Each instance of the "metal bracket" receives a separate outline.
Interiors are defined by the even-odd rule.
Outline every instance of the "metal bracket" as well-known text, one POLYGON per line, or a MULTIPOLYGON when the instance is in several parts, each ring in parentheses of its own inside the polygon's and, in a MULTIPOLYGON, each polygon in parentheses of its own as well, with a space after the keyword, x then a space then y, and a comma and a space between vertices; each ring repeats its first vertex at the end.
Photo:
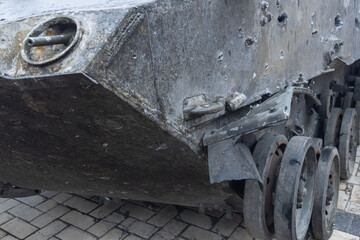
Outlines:
POLYGON ((205 96, 204 94, 184 99, 183 109, 184 119, 187 120, 200 117, 205 115, 210 114, 221 112, 225 113, 225 101, 223 97, 218 97, 216 98, 212 101, 208 101, 205 96))
POLYGON ((321 102, 311 90, 307 88, 295 87, 289 87, 286 89, 276 94, 260 104, 256 106, 244 117, 236 121, 232 122, 221 128, 206 132, 203 138, 203 145, 206 146, 231 138, 255 132, 267 127, 280 125, 286 122, 290 115, 293 94, 304 94, 309 97, 317 106, 321 105, 321 102))
POLYGON ((276 94, 262 103, 254 107, 246 116, 223 127, 218 129, 206 132, 204 136, 203 141, 204 147, 215 143, 221 141, 237 136, 255 132, 263 128, 283 124, 287 120, 290 114, 290 111, 293 93, 295 88, 294 87, 290 87, 285 90, 276 94))

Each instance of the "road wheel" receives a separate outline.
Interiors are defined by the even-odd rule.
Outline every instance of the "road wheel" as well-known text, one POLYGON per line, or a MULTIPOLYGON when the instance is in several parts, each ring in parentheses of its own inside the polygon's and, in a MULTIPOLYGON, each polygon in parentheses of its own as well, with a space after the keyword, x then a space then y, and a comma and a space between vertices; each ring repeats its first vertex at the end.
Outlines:
POLYGON ((352 108, 349 108, 345 110, 341 126, 339 143, 340 167, 341 179, 348 179, 351 175, 355 165, 356 152, 358 143, 359 133, 359 127, 358 118, 356 110, 352 108))
POLYGON ((353 92, 346 92, 345 95, 343 103, 343 110, 345 111, 347 109, 352 107, 353 101, 353 92))
POLYGON ((333 146, 338 147, 339 141, 341 124, 343 113, 342 109, 340 108, 333 108, 330 117, 327 121, 326 126, 324 140, 324 146, 333 146))
POLYGON ((254 238, 263 239, 274 239, 274 206, 273 195, 275 191, 278 172, 285 148, 287 144, 287 140, 285 136, 273 133, 269 133, 262 136, 256 145, 252 155, 256 163, 263 182, 263 192, 256 181, 246 180, 244 196, 244 217, 245 225, 248 231, 254 238))
POLYGON ((326 89, 321 92, 320 97, 321 104, 319 110, 319 112, 320 118, 324 120, 329 118, 334 104, 334 98, 333 91, 330 89, 326 89))
POLYGON ((337 206, 338 198, 338 194, 340 179, 340 172, 339 157, 338 153, 337 148, 333 147, 325 147, 321 153, 316 172, 315 183, 315 195, 314 206, 312 216, 312 228, 314 236, 318 239, 324 240, 329 239, 332 234, 333 230, 333 223, 334 223, 337 206))
POLYGON ((275 221, 275 233, 277 239, 297 240, 304 239, 307 233, 310 222, 314 201, 314 198, 316 162, 315 150, 314 149, 313 141, 310 137, 295 136, 290 140, 283 157, 281 164, 276 188, 274 217, 275 221))

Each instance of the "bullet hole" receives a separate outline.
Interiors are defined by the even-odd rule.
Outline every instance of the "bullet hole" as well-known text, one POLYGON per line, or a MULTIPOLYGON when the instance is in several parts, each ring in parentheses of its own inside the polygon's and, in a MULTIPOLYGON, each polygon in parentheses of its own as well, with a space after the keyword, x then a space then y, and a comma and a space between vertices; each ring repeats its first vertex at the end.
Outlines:
POLYGON ((252 37, 248 37, 245 41, 245 46, 248 47, 249 47, 255 43, 254 39, 252 37))
POLYGON ((282 51, 280 51, 280 60, 283 60, 284 58, 284 52, 282 51))
POLYGON ((288 16, 286 12, 283 12, 282 14, 278 16, 278 22, 279 26, 283 27, 284 26, 287 24, 288 20, 288 16))
POLYGON ((360 30, 360 22, 358 18, 355 18, 355 26, 356 30, 360 30))
POLYGON ((314 13, 311 17, 311 25, 314 25, 316 21, 316 16, 314 13))
POLYGON ((131 51, 131 54, 133 59, 137 59, 137 53, 136 55, 135 51, 131 51))
POLYGON ((232 54, 230 49, 229 51, 228 49, 228 53, 231 58, 231 56, 232 54))
POLYGON ((336 28, 338 29, 342 28, 343 24, 342 18, 341 18, 340 14, 337 14, 334 21, 335 25, 336 28))
POLYGON ((220 51, 219 50, 218 55, 217 57, 218 61, 223 61, 224 57, 224 55, 222 51, 220 51))
POLYGON ((280 0, 277 0, 276 3, 276 7, 279 8, 280 8, 280 0))
POLYGON ((238 36, 239 38, 243 38, 244 36, 244 32, 242 28, 239 28, 238 32, 238 36))

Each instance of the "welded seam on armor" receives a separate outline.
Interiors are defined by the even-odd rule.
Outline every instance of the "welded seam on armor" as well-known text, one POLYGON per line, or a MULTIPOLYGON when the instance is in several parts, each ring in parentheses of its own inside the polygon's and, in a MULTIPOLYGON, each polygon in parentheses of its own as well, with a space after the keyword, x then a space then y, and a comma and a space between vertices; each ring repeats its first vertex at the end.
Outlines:
POLYGON ((141 21, 144 19, 145 14, 143 12, 136 11, 136 12, 131 14, 127 21, 127 22, 123 28, 117 28, 113 36, 110 37, 108 41, 116 43, 117 44, 113 45, 109 44, 105 46, 104 52, 105 58, 104 62, 105 68, 108 68, 112 63, 115 59, 113 55, 119 52, 121 48, 127 40, 132 34, 141 21))

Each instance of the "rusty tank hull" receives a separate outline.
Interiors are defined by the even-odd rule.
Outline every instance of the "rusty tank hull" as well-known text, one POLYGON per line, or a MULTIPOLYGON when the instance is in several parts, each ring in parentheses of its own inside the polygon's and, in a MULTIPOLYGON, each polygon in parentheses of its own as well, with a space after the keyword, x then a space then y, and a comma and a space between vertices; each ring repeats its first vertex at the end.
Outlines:
MULTIPOLYGON (((239 148, 229 150, 231 157, 225 157, 228 146, 240 140, 251 149, 252 141, 249 134, 254 133, 255 139, 265 131, 285 133, 293 125, 283 125, 291 116, 293 95, 300 94, 312 99, 316 112, 321 104, 318 96, 331 81, 345 85, 345 76, 356 71, 360 56, 358 11, 359 3, 347 1, 311 1, 311 9, 305 2, 281 1, 243 1, 233 0, 217 1, 123 0, 101 1, 59 1, 35 2, 27 8, 29 1, 4 1, 0 2, 0 129, 1 160, 0 165, 0 179, 22 188, 60 191, 195 206, 230 206, 241 211, 241 194, 229 182, 253 178, 262 184, 254 162, 239 148), (274 117, 269 118, 269 108, 274 117)), ((298 116, 294 119, 303 127, 302 135, 317 137, 321 134, 322 124, 312 125, 298 116)), ((315 115, 311 119, 316 122, 319 118, 315 115)), ((346 92, 343 87, 338 92, 346 92)))

